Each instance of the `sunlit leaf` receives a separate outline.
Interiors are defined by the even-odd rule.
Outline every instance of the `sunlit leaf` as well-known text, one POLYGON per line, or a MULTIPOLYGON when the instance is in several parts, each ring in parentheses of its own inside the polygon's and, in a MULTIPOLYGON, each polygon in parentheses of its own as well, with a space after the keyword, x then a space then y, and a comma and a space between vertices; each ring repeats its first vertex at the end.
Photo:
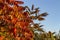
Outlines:
POLYGON ((0 36, 0 40, 3 40, 4 36, 0 36))

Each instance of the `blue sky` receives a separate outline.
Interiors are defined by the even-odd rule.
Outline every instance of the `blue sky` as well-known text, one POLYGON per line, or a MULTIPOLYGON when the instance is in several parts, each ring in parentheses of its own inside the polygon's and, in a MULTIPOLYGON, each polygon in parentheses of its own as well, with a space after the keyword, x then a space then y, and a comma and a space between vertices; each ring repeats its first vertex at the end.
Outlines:
POLYGON ((26 5, 30 7, 31 7, 33 3, 35 6, 35 7, 39 7, 41 11, 41 13, 44 12, 48 12, 49 15, 44 19, 47 19, 43 21, 40 23, 46 26, 43 26, 43 29, 47 31, 50 31, 55 32, 53 31, 58 32, 60 29, 60 0, 23 0, 25 4, 23 5, 27 6, 26 5))

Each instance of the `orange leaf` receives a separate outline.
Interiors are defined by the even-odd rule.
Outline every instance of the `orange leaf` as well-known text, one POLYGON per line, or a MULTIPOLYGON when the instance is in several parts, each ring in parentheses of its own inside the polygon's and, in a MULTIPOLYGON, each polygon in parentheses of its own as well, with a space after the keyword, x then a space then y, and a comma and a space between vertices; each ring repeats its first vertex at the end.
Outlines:
POLYGON ((4 36, 0 36, 0 40, 3 40, 4 36))
POLYGON ((20 4, 24 4, 24 2, 20 1, 15 1, 15 3, 20 4))
POLYGON ((17 22, 17 18, 13 18, 12 21, 12 23, 16 24, 15 23, 17 22))
POLYGON ((9 0, 9 2, 14 2, 16 0, 9 0))
POLYGON ((6 2, 11 3, 15 1, 16 0, 6 0, 6 2))
POLYGON ((21 6, 19 6, 18 9, 18 11, 22 11, 26 9, 25 8, 21 6))

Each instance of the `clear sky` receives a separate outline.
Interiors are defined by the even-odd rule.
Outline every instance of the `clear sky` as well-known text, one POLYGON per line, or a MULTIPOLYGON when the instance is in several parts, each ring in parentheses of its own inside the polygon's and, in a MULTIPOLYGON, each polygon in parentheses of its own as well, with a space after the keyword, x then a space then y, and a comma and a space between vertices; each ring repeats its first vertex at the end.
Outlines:
POLYGON ((43 12, 48 12, 49 15, 44 19, 47 19, 43 21, 40 23, 46 26, 43 26, 43 29, 47 31, 50 31, 55 32, 53 31, 58 32, 60 29, 60 0, 22 0, 26 3, 23 5, 27 6, 26 5, 30 7, 31 7, 32 3, 33 5, 34 3, 35 7, 39 7, 42 13, 43 12))

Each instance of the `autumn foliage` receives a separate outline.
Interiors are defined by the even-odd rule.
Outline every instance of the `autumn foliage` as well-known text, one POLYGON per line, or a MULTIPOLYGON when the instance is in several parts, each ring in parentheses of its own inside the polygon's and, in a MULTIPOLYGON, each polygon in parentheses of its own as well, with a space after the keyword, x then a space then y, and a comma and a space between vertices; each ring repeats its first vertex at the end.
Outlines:
POLYGON ((34 40, 35 35, 34 34, 35 31, 33 30, 42 31, 43 31, 40 27, 44 25, 40 25, 39 27, 39 24, 34 23, 33 20, 37 20, 41 21, 45 19, 44 18, 47 14, 48 13, 39 14, 38 16, 39 8, 34 8, 34 5, 32 5, 32 9, 31 9, 27 6, 23 7, 25 6, 22 6, 20 5, 25 3, 23 2, 19 0, 20 1, 16 0, 0 0, 0 40, 34 40), (31 26, 32 24, 33 26, 34 27, 31 26))
POLYGON ((5 40, 3 39, 8 40, 33 40, 33 33, 29 28, 29 24, 33 22, 29 16, 29 14, 26 10, 25 12, 25 7, 17 5, 19 4, 23 4, 25 2, 13 0, 0 0, 0 40, 5 40))

